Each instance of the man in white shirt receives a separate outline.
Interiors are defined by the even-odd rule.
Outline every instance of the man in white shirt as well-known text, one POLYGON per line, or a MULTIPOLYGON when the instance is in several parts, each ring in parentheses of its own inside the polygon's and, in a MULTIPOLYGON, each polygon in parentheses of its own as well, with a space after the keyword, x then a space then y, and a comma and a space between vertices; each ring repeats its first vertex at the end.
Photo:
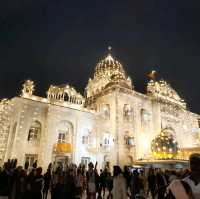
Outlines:
POLYGON ((189 160, 190 162, 190 166, 191 174, 187 177, 182 180, 176 180, 172 182, 169 186, 169 189, 173 195, 176 199, 200 199, 200 154, 196 153, 191 155, 189 160))

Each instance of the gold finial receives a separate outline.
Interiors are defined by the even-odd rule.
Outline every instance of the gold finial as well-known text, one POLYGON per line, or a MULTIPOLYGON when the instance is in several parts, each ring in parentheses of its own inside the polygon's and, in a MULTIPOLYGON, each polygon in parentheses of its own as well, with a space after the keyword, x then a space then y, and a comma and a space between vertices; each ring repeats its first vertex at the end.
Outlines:
POLYGON ((146 75, 151 79, 155 81, 157 74, 158 73, 154 70, 153 70, 148 74, 146 75))
POLYGON ((105 59, 111 61, 113 61, 113 58, 111 53, 112 47, 110 45, 108 48, 108 53, 105 59))

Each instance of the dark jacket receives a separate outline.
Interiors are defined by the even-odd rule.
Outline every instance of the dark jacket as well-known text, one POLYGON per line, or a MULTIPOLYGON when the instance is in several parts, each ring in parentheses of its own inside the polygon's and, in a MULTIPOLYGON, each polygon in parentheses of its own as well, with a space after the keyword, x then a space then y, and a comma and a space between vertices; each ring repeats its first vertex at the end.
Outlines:
POLYGON ((33 199, 42 199, 42 192, 43 188, 44 180, 42 175, 38 175, 40 176, 35 176, 33 179, 33 181, 31 185, 32 190, 31 190, 33 197, 33 199))
POLYGON ((0 174, 0 196, 8 196, 10 192, 10 177, 8 173, 4 170, 4 172, 3 170, 0 174))

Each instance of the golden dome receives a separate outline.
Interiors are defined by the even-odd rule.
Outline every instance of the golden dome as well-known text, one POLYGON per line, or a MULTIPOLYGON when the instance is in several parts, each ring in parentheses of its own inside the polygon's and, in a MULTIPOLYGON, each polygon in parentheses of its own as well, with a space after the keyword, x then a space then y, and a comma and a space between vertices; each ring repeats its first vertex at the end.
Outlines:
POLYGON ((114 59, 110 53, 104 58, 106 59, 101 60, 97 65, 95 69, 94 78, 98 78, 105 77, 105 76, 109 77, 109 78, 117 75, 121 77, 119 78, 126 79, 125 71, 124 70, 122 65, 118 61, 114 59))
POLYGON ((172 159, 176 157, 179 151, 178 143, 177 142, 174 137, 170 128, 165 128, 167 129, 163 129, 159 135, 155 137, 151 144, 153 156, 157 159, 172 159))

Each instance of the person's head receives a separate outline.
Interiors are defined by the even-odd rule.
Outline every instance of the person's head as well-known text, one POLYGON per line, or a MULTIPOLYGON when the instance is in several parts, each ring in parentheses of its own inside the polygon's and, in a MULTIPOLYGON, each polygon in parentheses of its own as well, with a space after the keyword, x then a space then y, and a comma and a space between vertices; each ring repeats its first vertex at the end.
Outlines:
POLYGON ((113 175, 116 176, 117 176, 122 172, 120 167, 118 166, 113 166, 113 175))
POLYGON ((36 170, 36 175, 41 175, 42 173, 42 168, 40 167, 39 166, 36 170))
POLYGON ((128 166, 124 166, 124 172, 129 172, 129 170, 128 166))
POLYGON ((17 169, 18 172, 21 172, 23 168, 22 166, 18 166, 17 169))
POLYGON ((90 171, 94 169, 94 166, 92 162, 91 161, 88 165, 88 167, 90 171))
POLYGON ((77 175, 80 174, 81 174, 81 168, 78 168, 77 171, 77 175))
POLYGON ((139 175, 138 170, 133 170, 133 175, 134 177, 138 177, 139 175))
POLYGON ((154 175, 154 173, 155 173, 153 168, 151 168, 150 167, 149 174, 154 175))
POLYGON ((172 170, 171 173, 171 175, 177 175, 176 171, 174 170, 172 170))
POLYGON ((140 175, 143 176, 144 176, 144 170, 140 170, 140 175))
POLYGON ((74 176, 74 172, 73 168, 70 168, 69 170, 69 174, 70 176, 74 176))
POLYGON ((195 153, 191 155, 190 156, 189 161, 191 172, 196 175, 200 176, 200 154, 199 153, 195 153))
POLYGON ((26 171, 22 169, 21 174, 24 178, 25 177, 27 176, 27 172, 26 171))
POLYGON ((108 172, 109 168, 108 170, 108 166, 107 168, 105 165, 104 172, 108 172))

